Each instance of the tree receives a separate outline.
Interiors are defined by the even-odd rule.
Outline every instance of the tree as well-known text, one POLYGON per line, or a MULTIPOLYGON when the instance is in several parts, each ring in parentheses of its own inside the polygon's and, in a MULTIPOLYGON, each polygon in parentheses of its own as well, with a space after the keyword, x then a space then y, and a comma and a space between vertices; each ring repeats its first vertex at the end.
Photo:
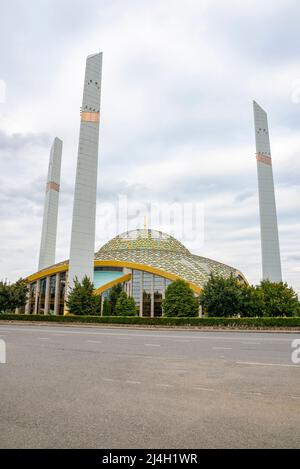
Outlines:
POLYGON ((211 275, 210 279, 205 286, 200 297, 200 302, 209 316, 213 316, 226 317, 239 315, 243 317, 278 316, 296 316, 300 311, 299 303, 297 295, 287 284, 282 282, 276 283, 266 280, 262 281, 260 285, 256 286, 245 285, 232 276, 226 279, 220 276, 215 276, 211 275))
POLYGON ((116 315, 116 307, 117 301, 119 296, 123 291, 122 285, 120 283, 118 284, 113 286, 110 290, 109 295, 109 299, 111 306, 111 315, 116 315))
POLYGON ((68 294, 66 304, 68 308, 70 313, 76 315, 94 315, 99 313, 99 298, 94 293, 94 286, 90 279, 86 275, 80 284, 77 277, 75 278, 74 282, 74 286, 68 294))
POLYGON ((0 312, 14 312, 16 308, 20 308, 25 306, 27 298, 28 290, 28 285, 26 281, 20 278, 18 281, 12 284, 9 284, 5 281, 0 281, 0 312))
POLYGON ((135 302, 133 298, 127 296, 126 292, 122 291, 119 295, 117 301, 115 311, 117 316, 134 316, 137 314, 135 304, 135 302))
POLYGON ((111 316, 111 304, 108 298, 105 298, 103 302, 103 316, 111 316))
POLYGON ((27 299, 28 291, 28 283, 24 280, 20 278, 18 281, 11 285, 10 290, 11 303, 12 309, 24 307, 26 303, 27 299))
POLYGON ((208 314, 210 316, 224 317, 235 316, 242 314, 244 310, 243 303, 243 298, 244 288, 242 288, 242 284, 234 277, 232 275, 228 278, 211 274, 211 275, 207 283, 206 283, 200 296, 200 303, 208 314))
POLYGON ((10 309, 10 287, 7 283, 7 282, 2 280, 1 282, 0 280, 0 312, 5 312, 10 309))
POLYGON ((272 282, 268 280, 264 280, 257 288, 261 294, 263 298, 264 306, 264 316, 270 316, 274 317, 279 316, 295 316, 299 314, 299 302, 298 297, 294 290, 285 283, 281 282, 272 282))
POLYGON ((264 313, 264 300, 262 292, 260 291, 258 287, 249 285, 241 284, 242 293, 242 297, 241 316, 244 317, 262 317, 264 313))
POLYGON ((165 298, 162 302, 162 306, 165 316, 174 317, 193 317, 198 315, 199 311, 199 306, 198 301, 193 292, 189 286, 188 283, 182 280, 176 280, 169 285, 166 290, 165 294, 165 298))

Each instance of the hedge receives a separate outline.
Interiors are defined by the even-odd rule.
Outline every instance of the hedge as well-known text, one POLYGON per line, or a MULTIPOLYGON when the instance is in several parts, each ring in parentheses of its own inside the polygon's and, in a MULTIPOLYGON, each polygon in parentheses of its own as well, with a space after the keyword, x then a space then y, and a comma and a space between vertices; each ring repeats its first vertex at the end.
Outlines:
POLYGON ((32 315, 0 314, 0 320, 39 321, 43 322, 70 323, 105 324, 136 325, 159 326, 181 326, 204 327, 221 327, 242 329, 279 328, 300 328, 300 317, 288 317, 284 318, 280 317, 248 318, 229 318, 207 317, 202 318, 188 317, 159 317, 155 318, 135 317, 99 316, 56 316, 32 315))

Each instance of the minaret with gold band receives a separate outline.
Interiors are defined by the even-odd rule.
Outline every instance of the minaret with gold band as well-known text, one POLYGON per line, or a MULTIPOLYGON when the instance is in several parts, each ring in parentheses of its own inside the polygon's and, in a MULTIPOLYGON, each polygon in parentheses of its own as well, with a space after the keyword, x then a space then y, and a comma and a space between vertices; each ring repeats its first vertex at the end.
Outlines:
POLYGON ((62 148, 63 144, 61 140, 56 137, 53 142, 51 149, 50 155, 45 198, 42 231, 38 268, 41 270, 54 264, 55 260, 56 243, 58 210, 61 166, 62 148))
POLYGON ((253 102, 254 112, 255 130, 258 183, 260 216, 261 238, 262 266, 262 273, 263 279, 268 279, 274 282, 278 282, 282 281, 281 265, 277 218, 273 174, 269 135, 267 114, 255 101, 253 102))
POLYGON ((73 210, 70 253, 69 270, 68 281, 69 287, 73 287, 75 276, 80 282, 85 275, 93 281, 93 270, 95 235, 96 207, 97 189, 98 155, 99 133, 100 102, 101 94, 102 62, 102 53, 98 53, 87 57, 85 75, 83 97, 81 112, 81 119, 76 177, 73 210))

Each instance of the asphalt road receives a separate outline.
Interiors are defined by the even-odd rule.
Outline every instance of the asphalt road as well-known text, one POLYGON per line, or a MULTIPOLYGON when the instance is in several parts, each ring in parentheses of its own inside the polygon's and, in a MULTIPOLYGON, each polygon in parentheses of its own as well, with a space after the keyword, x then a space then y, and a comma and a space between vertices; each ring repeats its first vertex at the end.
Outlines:
POLYGON ((291 358, 291 341, 300 336, 295 334, 271 333, 210 332, 114 328, 26 325, 0 325, 0 339, 4 339, 7 345, 7 364, 0 364, 0 448, 261 448, 300 447, 300 365, 293 365, 291 358))

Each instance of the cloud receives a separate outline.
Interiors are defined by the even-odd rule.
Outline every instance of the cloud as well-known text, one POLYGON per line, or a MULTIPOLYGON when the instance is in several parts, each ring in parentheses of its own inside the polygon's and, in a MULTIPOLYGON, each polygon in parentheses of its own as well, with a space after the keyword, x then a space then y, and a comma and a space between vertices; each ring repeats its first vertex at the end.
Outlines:
MULTIPOLYGON (((58 232, 57 260, 68 258, 75 176, 83 76, 86 55, 101 49, 104 53, 101 114, 97 232, 97 243, 101 245, 114 232, 112 221, 102 219, 101 204, 117 204, 119 195, 126 195, 133 206, 179 202, 200 203, 204 208, 204 242, 186 240, 188 247, 195 252, 239 267, 252 282, 258 282, 261 274, 258 203, 252 104, 254 98, 268 111, 269 119, 284 278, 300 291, 299 257, 300 143, 298 128, 300 107, 292 98, 293 84, 300 76, 297 41, 300 5, 294 0, 277 1, 193 0, 182 1, 92 0, 45 0, 41 2, 14 0, 2 5, 0 50, 3 76, 7 86, 6 103, 0 104, 1 266, 0 277, 16 278, 36 271, 41 229, 44 190, 51 142, 56 135, 64 140, 58 232)), ((164 230, 172 229, 163 223, 164 230)))
POLYGON ((49 136, 45 133, 37 133, 39 134, 29 133, 25 134, 19 133, 14 133, 10 135, 4 132, 0 128, 0 151, 14 151, 24 150, 28 146, 38 146, 45 147, 49 142, 49 136))

